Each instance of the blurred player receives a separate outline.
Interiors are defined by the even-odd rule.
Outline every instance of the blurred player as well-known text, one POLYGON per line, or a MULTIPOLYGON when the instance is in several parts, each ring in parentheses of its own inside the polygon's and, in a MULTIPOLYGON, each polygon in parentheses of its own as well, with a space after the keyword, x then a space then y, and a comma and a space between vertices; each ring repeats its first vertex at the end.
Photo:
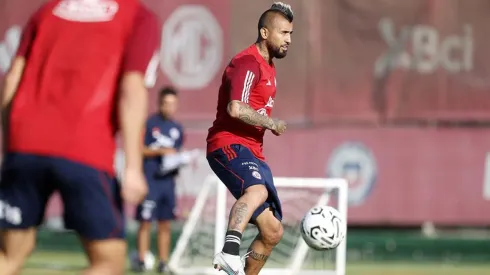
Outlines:
POLYGON ((140 203, 148 191, 142 168, 142 135, 147 112, 147 91, 144 80, 147 68, 156 68, 153 57, 158 45, 158 25, 156 17, 136 0, 54 0, 46 3, 31 17, 24 31, 17 54, 6 77, 1 93, 1 104, 4 117, 4 138, 7 138, 0 185, 0 224, 3 247, 0 253, 0 275, 19 274, 26 259, 35 248, 36 228, 42 221, 48 199, 54 191, 59 191, 64 203, 65 227, 75 230, 80 237, 90 264, 84 275, 119 275, 124 273, 126 252, 122 199, 134 204, 140 203), (119 130, 122 135, 126 161, 121 188, 114 178, 113 161, 115 146, 115 133, 119 130))
POLYGON ((212 169, 237 200, 230 212, 229 222, 223 250, 214 257, 213 264, 216 268, 224 270, 228 274, 241 274, 254 275, 259 273, 276 244, 281 240, 283 232, 281 204, 274 185, 271 170, 265 162, 262 153, 263 137, 267 129, 278 136, 286 131, 285 121, 270 118, 276 92, 276 74, 273 58, 285 58, 291 41, 293 13, 289 5, 278 2, 260 16, 258 27, 258 38, 256 43, 234 57, 225 70, 219 95, 216 120, 210 129, 207 139, 208 161, 212 169), (239 255, 239 248, 243 232, 249 222, 257 225, 260 233, 251 245, 247 254, 245 270, 239 255))
POLYGON ((147 197, 143 203, 139 205, 136 214, 136 218, 140 223, 140 227, 138 233, 138 250, 139 262, 136 267, 136 271, 140 272, 145 271, 144 259, 146 253, 150 247, 150 237, 152 221, 156 220, 158 223, 158 246, 160 262, 158 268, 158 273, 164 273, 169 254, 171 234, 171 221, 175 218, 174 209, 176 204, 175 191, 175 179, 181 166, 189 163, 192 159, 193 153, 179 151, 182 149, 184 133, 183 128, 178 122, 173 119, 178 107, 178 100, 177 91, 169 87, 160 90, 159 99, 159 111, 148 119, 146 124, 144 156, 144 172, 149 185, 149 192, 147 197))

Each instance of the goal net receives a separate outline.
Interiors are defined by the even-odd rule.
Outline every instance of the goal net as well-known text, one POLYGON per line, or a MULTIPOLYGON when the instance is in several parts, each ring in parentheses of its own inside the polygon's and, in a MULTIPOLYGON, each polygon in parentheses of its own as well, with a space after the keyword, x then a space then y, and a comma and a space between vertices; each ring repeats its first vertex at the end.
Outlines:
MULTIPOLYGON (((283 239, 273 251, 260 275, 274 275, 278 274, 289 275, 345 275, 346 257, 346 241, 344 240, 337 249, 328 251, 316 251, 309 248, 303 240, 300 233, 299 226, 302 218, 309 209, 317 205, 329 205, 338 209, 346 221, 347 215, 347 182, 343 179, 303 178, 275 178, 274 182, 278 191, 283 207, 283 218, 284 232, 283 239)), ((196 275, 201 274, 225 274, 212 268, 212 260, 214 255, 221 251, 224 242, 229 212, 235 200, 215 175, 206 178, 190 212, 169 262, 169 267, 174 274, 196 275)), ((240 255, 244 255, 258 232, 255 226, 249 225, 243 235, 240 255)))

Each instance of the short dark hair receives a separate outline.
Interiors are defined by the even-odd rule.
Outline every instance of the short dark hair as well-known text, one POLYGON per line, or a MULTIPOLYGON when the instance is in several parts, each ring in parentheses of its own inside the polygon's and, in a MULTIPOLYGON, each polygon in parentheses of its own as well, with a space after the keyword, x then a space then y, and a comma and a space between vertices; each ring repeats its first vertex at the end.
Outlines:
POLYGON ((159 93, 159 98, 160 100, 164 97, 168 95, 171 95, 178 96, 178 93, 176 89, 172 87, 168 86, 165 86, 167 87, 162 88, 159 93))
POLYGON ((292 10, 290 5, 282 3, 283 2, 275 2, 273 5, 260 16, 258 24, 258 31, 264 27, 265 27, 268 15, 271 13, 273 13, 281 15, 285 18, 291 23, 292 23, 294 18, 294 14, 292 10))

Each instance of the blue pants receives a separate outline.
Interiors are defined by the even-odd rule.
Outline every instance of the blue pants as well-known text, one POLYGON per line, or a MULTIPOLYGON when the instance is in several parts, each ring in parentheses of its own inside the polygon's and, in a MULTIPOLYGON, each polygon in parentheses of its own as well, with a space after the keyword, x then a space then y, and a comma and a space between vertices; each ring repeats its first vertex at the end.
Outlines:
POLYGON ((0 229, 24 229, 38 226, 43 222, 44 214, 47 203, 53 192, 59 191, 64 205, 64 219, 66 228, 75 230, 82 237, 89 240, 100 240, 125 237, 125 225, 123 213, 122 200, 120 196, 120 187, 115 178, 107 173, 86 165, 76 162, 61 158, 17 153, 8 153, 5 158, 2 166, 0 186, 0 229))
POLYGON ((161 180, 151 179, 153 180, 148 179, 149 191, 145 201, 137 207, 136 218, 139 221, 152 221, 154 220, 161 221, 175 220, 175 214, 174 210, 176 205, 175 190, 175 183, 173 179, 161 180))
POLYGON ((208 154, 207 159, 211 168, 221 181, 225 184, 228 189, 236 199, 240 198, 248 187, 260 184, 265 186, 268 191, 268 197, 265 203, 258 207, 251 218, 250 222, 255 223, 256 218, 265 210, 269 208, 273 211, 275 217, 280 221, 282 220, 282 209, 278 194, 273 181, 272 173, 268 165, 254 156, 250 150, 242 145, 234 144, 217 150, 208 154))

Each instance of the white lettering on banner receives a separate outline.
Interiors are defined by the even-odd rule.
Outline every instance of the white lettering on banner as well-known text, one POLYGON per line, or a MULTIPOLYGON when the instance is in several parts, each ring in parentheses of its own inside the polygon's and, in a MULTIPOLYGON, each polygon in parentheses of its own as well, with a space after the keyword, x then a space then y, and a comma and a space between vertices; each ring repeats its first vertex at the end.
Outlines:
POLYGON ((0 72, 5 73, 9 70, 12 60, 18 48, 21 37, 22 29, 19 25, 15 25, 6 30, 4 41, 0 41, 0 72))
POLYGON ((163 25, 161 49, 161 68, 166 73, 173 84, 182 89, 201 89, 205 87, 213 80, 221 66, 223 50, 223 36, 221 27, 214 16, 205 6, 197 5, 182 5, 174 11, 163 25))
POLYGON ((450 73, 457 73, 465 71, 470 71, 473 69, 474 47, 472 26, 468 24, 462 25, 462 33, 458 35, 454 34, 445 37, 441 37, 440 32, 435 27, 427 25, 403 26, 397 36, 394 22, 388 18, 382 18, 378 25, 381 36, 389 47, 388 51, 384 53, 376 60, 374 70, 375 77, 383 77, 392 70, 398 68, 402 68, 415 71, 421 74, 431 74, 441 68, 450 73))
POLYGON ((22 223, 22 213, 20 209, 20 208, 13 206, 10 205, 4 201, 0 201, 0 220, 4 220, 11 224, 16 225, 18 225, 22 223))

